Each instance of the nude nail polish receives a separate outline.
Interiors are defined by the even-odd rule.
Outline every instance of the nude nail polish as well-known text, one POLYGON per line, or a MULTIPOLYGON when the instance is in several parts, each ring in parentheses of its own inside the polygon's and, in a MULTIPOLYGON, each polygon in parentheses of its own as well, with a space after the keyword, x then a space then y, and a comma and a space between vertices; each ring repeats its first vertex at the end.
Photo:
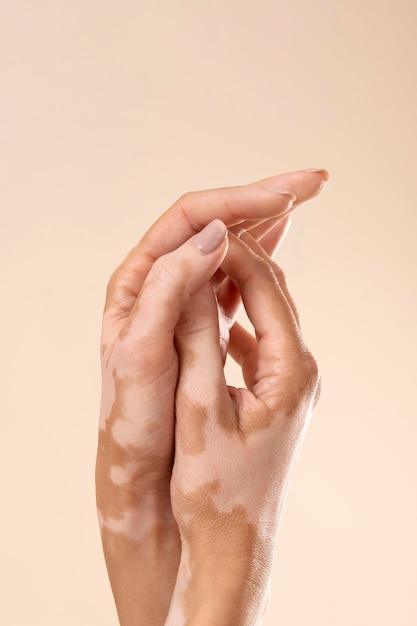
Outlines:
POLYGON ((221 220, 217 219, 210 223, 192 239, 192 243, 205 255, 209 254, 218 248, 226 236, 227 232, 227 228, 221 220))
POLYGON ((326 183, 329 179, 329 173, 326 169, 316 168, 318 169, 312 168, 306 170, 305 171, 313 173, 320 173, 323 177, 323 178, 326 183))

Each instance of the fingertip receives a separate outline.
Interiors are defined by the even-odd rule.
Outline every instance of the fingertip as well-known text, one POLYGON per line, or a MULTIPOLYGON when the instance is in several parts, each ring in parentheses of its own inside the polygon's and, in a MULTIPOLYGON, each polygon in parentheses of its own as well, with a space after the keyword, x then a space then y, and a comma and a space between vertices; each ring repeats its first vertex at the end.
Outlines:
POLYGON ((304 171, 320 174, 326 183, 329 180, 330 176, 329 171, 323 168, 310 168, 304 171))
POLYGON ((212 221, 191 239, 191 243, 200 250, 203 255, 208 255, 220 248, 227 238, 227 227, 219 218, 212 221))
POLYGON ((311 168, 306 170, 305 171, 310 173, 319 175, 321 177, 321 181, 320 186, 317 191, 317 194, 321 193, 325 188, 328 181, 330 177, 329 171, 323 168, 311 168))

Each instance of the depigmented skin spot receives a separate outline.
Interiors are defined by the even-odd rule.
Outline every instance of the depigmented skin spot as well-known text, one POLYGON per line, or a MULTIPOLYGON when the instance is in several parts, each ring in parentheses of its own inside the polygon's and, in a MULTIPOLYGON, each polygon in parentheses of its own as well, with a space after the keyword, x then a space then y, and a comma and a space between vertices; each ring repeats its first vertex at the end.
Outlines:
MULTIPOLYGON (((251 502, 260 504, 260 497, 266 492, 258 478, 263 475, 265 464, 274 465, 276 457, 282 453, 276 431, 271 419, 270 412, 262 405, 263 412, 245 417, 247 421, 251 418, 250 424, 244 423, 245 430, 238 426, 236 412, 232 400, 228 396, 228 402, 222 409, 217 403, 209 409, 192 400, 183 393, 176 413, 181 416, 176 425, 176 458, 174 470, 173 483, 188 492, 194 492, 205 484, 218 480, 218 489, 212 496, 214 504, 221 513, 229 511, 239 497, 239 489, 243 489, 242 493, 247 497, 251 493, 251 502), (247 473, 250 466, 256 470, 251 475, 247 473), (231 426, 233 421, 235 425, 232 430, 231 426), (250 465, 245 462, 250 460, 250 465)), ((251 522, 256 518, 256 507, 251 506, 251 522)), ((185 508, 178 509, 185 514, 185 508)))
POLYGON ((205 398, 205 406, 196 401, 191 388, 183 389, 177 398, 177 415, 182 418, 176 422, 176 456, 172 486, 174 510, 181 530, 182 546, 181 566, 167 624, 172 626, 204 623, 208 615, 212 615, 212 622, 226 626, 239 624, 254 626, 260 624, 259 607, 265 607, 271 565, 280 507, 287 482, 287 472, 280 472, 278 467, 290 468, 294 447, 288 444, 294 424, 270 408, 247 389, 231 390, 220 399, 215 395, 205 398), (212 589, 211 597, 220 599, 221 609, 207 607, 202 611, 208 583, 212 589))
POLYGON ((135 394, 140 387, 134 377, 118 377, 114 371, 107 387, 112 384, 114 388, 108 395, 112 403, 104 407, 99 434, 96 470, 96 492, 98 513, 104 552, 110 580, 117 606, 120 622, 124 624, 164 624, 166 617, 180 559, 180 543, 177 525, 172 514, 169 492, 169 481, 172 469, 173 455, 166 453, 166 449, 173 450, 174 422, 172 415, 161 416, 171 418, 172 424, 171 430, 166 421, 144 419, 143 415, 132 415, 132 408, 135 404, 135 394), (156 437, 160 445, 151 447, 147 445, 147 438, 156 437), (160 593, 160 601, 156 604, 151 590, 158 588, 160 593), (163 429, 165 439, 164 446, 158 428, 163 429), (165 574, 161 577, 161 562, 165 574), (154 563, 153 567, 143 565, 154 563))
POLYGON ((139 541, 135 541, 123 534, 113 532, 105 527, 102 531, 102 537, 106 562, 109 573, 117 571, 117 576, 110 576, 111 587, 116 601, 120 624, 164 624, 168 612, 172 590, 177 573, 178 564, 180 557, 180 543, 177 537, 173 540, 172 529, 162 524, 155 524, 139 541), (160 563, 163 562, 163 577, 157 569, 148 568, 144 569, 143 563, 160 563), (152 589, 158 589, 158 602, 155 602, 155 595, 148 591, 152 589), (141 558, 131 558, 136 552, 141 558))
MULTIPOLYGON (((155 477, 160 477, 161 488, 165 482, 165 491, 169 492, 169 479, 172 470, 173 454, 167 458, 162 452, 158 455, 157 451, 149 452, 145 439, 143 447, 130 444, 124 441, 122 445, 120 438, 116 438, 114 434, 126 419, 126 404, 129 392, 137 382, 134 378, 127 377, 119 378, 114 373, 113 377, 115 389, 114 400, 109 416, 105 421, 105 428, 100 428, 99 432, 97 461, 96 468, 97 492, 97 508, 105 518, 122 519, 126 509, 121 508, 121 501, 128 502, 130 507, 138 504, 138 499, 143 491, 143 481, 150 478, 150 467, 155 477), (124 473, 124 479, 119 486, 112 479, 116 469, 119 474, 124 473), (100 485, 107 486, 113 484, 115 488, 110 495, 107 488, 101 490, 100 485)), ((173 449, 173 425, 170 443, 173 449)), ((141 436, 146 439, 146 431, 141 436)), ((164 423, 164 432, 168 430, 164 423)), ((128 428, 132 423, 127 421, 128 428)))

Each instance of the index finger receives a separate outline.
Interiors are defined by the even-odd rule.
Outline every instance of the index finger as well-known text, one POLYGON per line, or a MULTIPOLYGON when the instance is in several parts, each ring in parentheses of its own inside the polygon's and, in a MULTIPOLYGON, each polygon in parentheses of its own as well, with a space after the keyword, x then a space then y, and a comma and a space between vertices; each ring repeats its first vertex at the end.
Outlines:
POLYGON ((232 187, 187 193, 178 199, 155 223, 144 236, 139 245, 155 259, 179 246, 187 239, 200 230, 213 219, 220 219, 229 227, 247 221, 257 221, 283 215, 293 205, 297 205, 311 198, 321 191, 328 178, 327 170, 301 170, 282 174, 266 178, 244 186, 232 187), (292 196, 293 203, 287 200, 292 196))
POLYGON ((245 186, 227 188, 187 193, 174 203, 172 207, 160 217, 128 255, 112 276, 108 286, 105 310, 124 318, 129 312, 152 265, 157 258, 172 251, 214 219, 221 219, 228 227, 250 220, 255 221, 283 215, 291 206, 295 194, 297 204, 315 196, 321 189, 327 177, 327 172, 320 170, 292 172, 267 178, 245 186))
POLYGON ((174 205, 159 218, 127 256, 123 263, 117 268, 110 280, 107 291, 105 311, 125 318, 131 309, 146 277, 156 259, 176 249, 214 219, 217 214, 226 226, 231 226, 251 217, 270 217, 283 215, 291 208, 294 197, 293 192, 266 189, 262 187, 247 185, 249 186, 234 187, 197 192, 190 192, 181 197, 174 205))

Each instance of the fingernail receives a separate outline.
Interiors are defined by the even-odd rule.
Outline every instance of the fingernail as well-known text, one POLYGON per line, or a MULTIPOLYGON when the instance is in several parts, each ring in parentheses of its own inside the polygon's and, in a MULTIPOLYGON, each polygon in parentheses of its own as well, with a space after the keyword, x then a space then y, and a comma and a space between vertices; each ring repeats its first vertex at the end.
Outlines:
POLYGON ((219 247, 219 246, 225 238, 227 233, 227 229, 224 223, 220 220, 216 219, 210 223, 192 239, 192 243, 205 255, 209 254, 219 247))
POLYGON ((306 171, 314 173, 320 173, 322 176, 325 182, 327 182, 329 179, 329 173, 326 169, 322 169, 318 168, 319 169, 312 168, 310 169, 304 170, 306 171))
POLYGON ((297 200, 297 196, 292 191, 279 189, 275 188, 269 188, 268 186, 267 190, 275 193, 280 195, 287 196, 288 198, 288 207, 286 208, 290 208, 295 201, 297 200))

